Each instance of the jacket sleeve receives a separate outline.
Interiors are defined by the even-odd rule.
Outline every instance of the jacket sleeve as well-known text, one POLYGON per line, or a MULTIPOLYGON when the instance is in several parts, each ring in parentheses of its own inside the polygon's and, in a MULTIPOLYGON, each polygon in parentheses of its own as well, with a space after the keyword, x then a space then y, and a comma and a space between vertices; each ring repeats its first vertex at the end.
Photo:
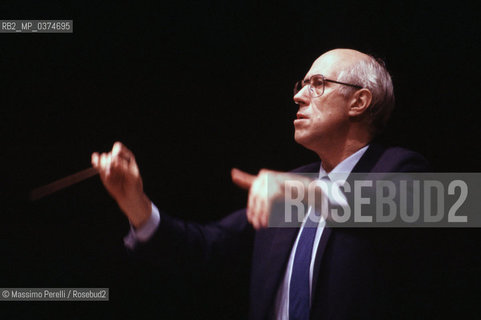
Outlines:
POLYGON ((203 224, 178 219, 160 211, 161 221, 159 226, 153 235, 147 242, 138 244, 132 253, 137 257, 157 264, 183 267, 187 266, 205 267, 214 262, 220 261, 235 262, 240 261, 245 262, 250 257, 255 231, 247 221, 245 209, 232 213, 219 221, 203 224))

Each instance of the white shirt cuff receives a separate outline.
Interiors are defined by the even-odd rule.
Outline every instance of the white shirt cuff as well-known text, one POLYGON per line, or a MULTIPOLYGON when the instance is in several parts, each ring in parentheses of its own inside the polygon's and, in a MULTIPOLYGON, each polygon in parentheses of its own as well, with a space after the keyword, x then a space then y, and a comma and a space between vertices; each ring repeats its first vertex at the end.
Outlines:
POLYGON ((136 230, 131 224, 130 226, 130 230, 128 234, 124 239, 124 245, 128 248, 132 250, 134 249, 138 242, 145 242, 150 239, 157 229, 159 225, 161 220, 159 211, 157 207, 152 203, 152 207, 150 216, 144 225, 136 230))

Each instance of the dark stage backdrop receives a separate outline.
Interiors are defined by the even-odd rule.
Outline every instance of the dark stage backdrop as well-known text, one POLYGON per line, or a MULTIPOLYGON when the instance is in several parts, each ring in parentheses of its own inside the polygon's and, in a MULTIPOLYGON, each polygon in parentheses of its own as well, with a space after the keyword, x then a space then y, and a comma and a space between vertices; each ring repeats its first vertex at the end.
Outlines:
MULTIPOLYGON (((328 50, 339 47, 354 48, 384 58, 392 74, 397 98, 397 111, 382 139, 385 143, 408 147, 424 154, 438 171, 479 172, 480 47, 480 24, 474 7, 459 5, 386 3, 378 5, 360 1, 345 3, 334 1, 293 1, 283 4, 264 1, 180 1, 121 4, 117 2, 48 1, 25 3, 3 1, 0 5, 0 18, 5 19, 74 19, 74 34, 0 34, 0 138, 2 202, 0 206, 0 287, 110 287, 109 303, 3 303, 0 310, 7 309, 20 318, 30 318, 33 312, 41 315, 58 314, 68 318, 118 314, 136 316, 141 308, 152 318, 244 318, 247 302, 247 270, 242 278, 237 276, 236 265, 230 265, 225 271, 191 272, 188 278, 176 269, 134 261, 127 256, 121 240, 128 231, 128 223, 96 177, 35 202, 26 199, 29 190, 89 166, 92 151, 108 151, 116 140, 122 141, 136 154, 147 193, 160 208, 175 216, 199 222, 215 220, 246 204, 246 194, 230 183, 230 168, 237 167, 254 173, 261 168, 288 170, 316 159, 315 155, 293 142, 293 122, 297 108, 292 101, 292 84, 305 75, 315 57, 328 50)), ((475 313, 480 295, 476 280, 478 273, 478 230, 456 230, 451 236, 463 240, 463 247, 451 248, 463 256, 459 274, 467 274, 450 291, 458 309, 475 313)))

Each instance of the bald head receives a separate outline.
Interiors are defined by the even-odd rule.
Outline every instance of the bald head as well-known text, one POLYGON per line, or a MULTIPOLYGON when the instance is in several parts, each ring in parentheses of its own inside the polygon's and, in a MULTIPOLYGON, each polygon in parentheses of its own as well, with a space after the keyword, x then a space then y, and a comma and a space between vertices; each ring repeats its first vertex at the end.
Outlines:
MULTIPOLYGON (((373 136, 383 130, 388 121, 394 107, 394 95, 392 81, 389 73, 386 69, 383 61, 356 50, 350 49, 333 49, 323 54, 318 58, 314 62, 309 73, 315 74, 318 70, 323 70, 325 76, 330 77, 339 81, 359 85, 369 90, 372 95, 372 100, 366 115, 373 136)), ((354 88, 347 86, 339 86, 338 91, 346 97, 354 91, 354 88)))
POLYGON ((344 49, 343 48, 330 50, 323 54, 315 60, 312 66, 315 66, 323 69, 327 73, 326 76, 337 77, 340 72, 351 69, 355 64, 361 61, 366 61, 371 57, 359 51, 351 49, 344 49))

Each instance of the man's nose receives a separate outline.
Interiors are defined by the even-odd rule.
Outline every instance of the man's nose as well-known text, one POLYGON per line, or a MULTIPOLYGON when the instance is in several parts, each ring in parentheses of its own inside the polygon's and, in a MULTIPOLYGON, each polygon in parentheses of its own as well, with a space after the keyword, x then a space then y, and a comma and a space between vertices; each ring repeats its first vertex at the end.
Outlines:
POLYGON ((304 86, 301 90, 294 95, 293 99, 296 104, 301 105, 308 105, 310 101, 310 97, 309 90, 308 86, 304 86))

